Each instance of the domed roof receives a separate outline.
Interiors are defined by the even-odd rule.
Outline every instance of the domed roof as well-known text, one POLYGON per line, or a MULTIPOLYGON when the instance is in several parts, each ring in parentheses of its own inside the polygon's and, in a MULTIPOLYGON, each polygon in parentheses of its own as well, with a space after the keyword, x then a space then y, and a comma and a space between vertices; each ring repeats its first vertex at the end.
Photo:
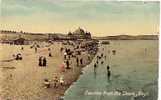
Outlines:
POLYGON ((79 28, 74 31, 73 33, 76 34, 85 34, 85 31, 79 27, 79 28))

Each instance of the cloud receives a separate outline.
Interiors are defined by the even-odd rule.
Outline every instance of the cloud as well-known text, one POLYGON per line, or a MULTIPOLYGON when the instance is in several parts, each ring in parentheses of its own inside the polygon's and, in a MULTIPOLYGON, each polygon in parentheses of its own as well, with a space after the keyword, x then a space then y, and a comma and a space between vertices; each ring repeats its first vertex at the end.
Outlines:
MULTIPOLYGON (((93 0, 82 0, 84 1, 76 0, 25 0, 3 0, 1 7, 2 15, 4 21, 5 18, 5 24, 9 23, 13 20, 16 20, 12 23, 20 23, 24 25, 24 23, 34 24, 32 26, 43 25, 44 22, 46 26, 42 26, 47 29, 48 29, 49 25, 56 27, 60 29, 59 27, 63 27, 65 28, 70 27, 73 25, 90 27, 92 29, 100 26, 101 27, 103 26, 104 28, 97 29, 97 31, 107 30, 106 26, 107 27, 115 27, 123 31, 124 30, 120 28, 120 26, 124 28, 128 26, 132 29, 133 28, 139 24, 140 24, 140 26, 144 24, 151 26, 153 26, 151 24, 159 25, 159 3, 149 2, 144 4, 143 2, 123 2, 113 1, 107 2, 106 0, 102 1, 93 0)), ((29 24, 28 29, 30 26, 29 24)), ((112 32, 112 28, 111 29, 112 32)))
POLYGON ((44 13, 50 13, 54 15, 66 16, 67 18, 71 17, 72 18, 84 19, 97 18, 101 18, 105 17, 112 16, 112 17, 120 15, 120 16, 128 14, 130 15, 136 13, 134 14, 139 14, 145 12, 145 10, 155 12, 153 13, 158 12, 156 13, 160 12, 156 10, 158 10, 158 5, 155 5, 150 3, 144 4, 141 2, 120 2, 112 1, 114 2, 100 1, 93 1, 85 0, 84 2, 75 0, 77 1, 55 0, 12 0, 4 0, 6 1, 2 3, 5 5, 2 5, 2 11, 11 15, 23 15, 37 13, 41 12, 44 13), (153 9, 149 8, 152 7, 153 9))

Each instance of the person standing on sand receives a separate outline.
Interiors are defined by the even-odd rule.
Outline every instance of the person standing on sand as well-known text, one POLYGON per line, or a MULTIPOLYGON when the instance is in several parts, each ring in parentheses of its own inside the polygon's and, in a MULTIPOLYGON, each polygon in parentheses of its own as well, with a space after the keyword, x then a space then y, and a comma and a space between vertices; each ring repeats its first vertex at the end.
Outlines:
POLYGON ((54 78, 54 88, 57 88, 58 86, 58 77, 56 75, 54 78))
POLYGON ((88 60, 90 63, 90 59, 91 61, 89 54, 88 56, 88 60))
POLYGON ((105 63, 103 62, 105 61, 101 61, 101 64, 105 63))
POLYGON ((106 54, 104 57, 105 61, 106 59, 106 54))
POLYGON ((21 50, 24 50, 23 46, 22 48, 21 46, 21 50))
POLYGON ((64 59, 66 59, 67 58, 67 54, 65 50, 64 55, 64 59))
POLYGON ((39 59, 39 66, 42 66, 42 56, 40 56, 39 59))
POLYGON ((48 47, 48 51, 51 51, 50 47, 49 49, 48 47))
POLYGON ((112 50, 113 55, 117 54, 116 53, 116 50, 112 50))
POLYGON ((71 57, 70 56, 69 54, 68 57, 69 61, 71 57))
POLYGON ((101 59, 103 57, 103 53, 101 53, 101 59))
POLYGON ((69 60, 66 61, 66 67, 67 65, 66 69, 70 69, 69 64, 69 60))
POLYGON ((98 60, 96 62, 98 65, 98 60))
POLYGON ((77 66, 79 66, 79 58, 78 57, 76 58, 77 66))
POLYGON ((49 53, 49 57, 52 57, 52 55, 50 51, 49 53))
POLYGON ((63 51, 63 47, 61 47, 60 50, 61 53, 63 51))
POLYGON ((81 58, 80 60, 80 64, 83 65, 83 59, 81 58))
POLYGON ((99 56, 99 61, 101 58, 101 56, 99 56))
POLYGON ((99 57, 97 54, 97 59, 98 61, 99 57))
POLYGON ((45 67, 47 63, 47 61, 45 57, 43 59, 43 66, 45 67))
POLYGON ((35 53, 37 53, 37 47, 35 47, 35 53))

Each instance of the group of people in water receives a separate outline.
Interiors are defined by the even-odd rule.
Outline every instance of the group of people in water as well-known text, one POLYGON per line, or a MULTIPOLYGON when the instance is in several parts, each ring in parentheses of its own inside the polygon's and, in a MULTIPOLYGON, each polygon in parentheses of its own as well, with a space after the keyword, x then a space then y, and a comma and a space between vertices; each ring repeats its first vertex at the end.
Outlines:
MULTIPOLYGON (((104 63, 105 60, 106 62, 106 54, 105 56, 102 52, 101 54, 96 56, 96 62, 94 64, 94 73, 96 74, 97 67, 99 66, 99 61, 102 66, 104 63)), ((111 76, 111 72, 109 64, 108 63, 106 67, 107 77, 108 81, 110 81, 111 76)), ((116 50, 112 50, 112 54, 115 55, 116 54, 116 50)), ((102 50, 104 51, 104 47, 102 50)))

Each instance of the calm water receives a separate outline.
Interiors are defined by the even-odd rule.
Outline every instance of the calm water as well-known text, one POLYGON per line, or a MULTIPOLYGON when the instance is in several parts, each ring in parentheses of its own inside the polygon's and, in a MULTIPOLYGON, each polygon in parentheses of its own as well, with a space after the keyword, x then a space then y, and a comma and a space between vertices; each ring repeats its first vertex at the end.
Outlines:
POLYGON ((100 61, 98 67, 94 73, 94 68, 93 66, 96 61, 96 57, 91 64, 84 68, 83 72, 84 74, 80 76, 80 77, 77 82, 76 82, 66 91, 65 96, 65 100, 157 100, 157 90, 158 68, 158 41, 156 40, 121 40, 119 41, 112 41, 111 40, 110 45, 104 45, 100 47, 100 52, 99 50, 98 55, 100 55, 100 53, 104 53, 107 57, 102 59, 100 61), (112 72, 111 79, 112 80, 108 81, 107 76, 107 72, 106 67, 109 63, 111 71, 112 72), (111 51, 110 53, 111 50, 116 50, 116 54, 114 56, 111 51), (104 61, 104 65, 100 63, 102 61, 104 61), (132 94, 127 94, 124 92, 130 93, 132 94), (140 94, 138 95, 136 97, 136 94, 140 94), (113 91, 113 94, 109 94, 112 93, 113 91), (122 93, 122 95, 119 94, 122 93))

